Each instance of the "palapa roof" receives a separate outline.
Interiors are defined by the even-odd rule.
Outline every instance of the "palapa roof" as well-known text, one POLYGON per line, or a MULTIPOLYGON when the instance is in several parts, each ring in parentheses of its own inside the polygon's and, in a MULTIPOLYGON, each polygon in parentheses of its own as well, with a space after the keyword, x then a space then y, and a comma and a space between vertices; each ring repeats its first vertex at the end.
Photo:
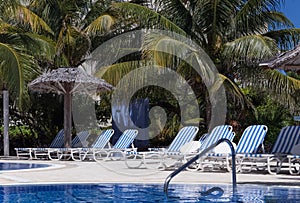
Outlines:
POLYGON ((64 68, 60 68, 50 71, 44 73, 29 84, 29 89, 34 91, 45 92, 52 92, 60 94, 64 94, 70 91, 70 93, 81 92, 89 92, 87 93, 95 92, 93 93, 110 90, 114 87, 108 83, 104 80, 93 76, 87 73, 79 68, 74 68, 66 67, 64 68))
POLYGON ((270 68, 288 70, 300 71, 300 45, 297 45, 294 49, 287 51, 271 59, 270 60, 259 64, 261 66, 266 66, 270 68))

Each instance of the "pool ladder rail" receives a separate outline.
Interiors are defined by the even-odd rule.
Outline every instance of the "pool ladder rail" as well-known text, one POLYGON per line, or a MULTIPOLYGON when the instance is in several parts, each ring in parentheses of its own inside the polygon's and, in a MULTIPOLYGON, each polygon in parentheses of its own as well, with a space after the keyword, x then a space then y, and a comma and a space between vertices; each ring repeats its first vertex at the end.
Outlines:
POLYGON ((233 194, 236 194, 236 170, 235 157, 236 155, 234 147, 230 140, 226 139, 220 139, 215 143, 211 145, 207 148, 205 149, 190 160, 171 173, 165 180, 164 186, 164 190, 166 197, 168 194, 168 187, 171 180, 178 174, 185 169, 190 165, 208 152, 215 147, 220 144, 224 142, 226 142, 229 146, 231 150, 232 162, 232 182, 233 194))

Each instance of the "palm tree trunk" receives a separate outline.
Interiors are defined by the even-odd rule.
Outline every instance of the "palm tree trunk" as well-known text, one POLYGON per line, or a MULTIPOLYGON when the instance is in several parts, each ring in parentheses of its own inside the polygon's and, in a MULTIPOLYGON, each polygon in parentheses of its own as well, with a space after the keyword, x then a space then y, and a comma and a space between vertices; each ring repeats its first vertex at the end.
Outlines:
POLYGON ((9 123, 9 95, 8 90, 4 89, 3 92, 3 109, 4 127, 4 135, 3 139, 4 151, 4 156, 9 156, 9 123))
POLYGON ((210 100, 209 93, 207 92, 205 93, 206 109, 206 125, 209 132, 210 132, 211 128, 212 130, 211 121, 211 110, 212 106, 210 100))

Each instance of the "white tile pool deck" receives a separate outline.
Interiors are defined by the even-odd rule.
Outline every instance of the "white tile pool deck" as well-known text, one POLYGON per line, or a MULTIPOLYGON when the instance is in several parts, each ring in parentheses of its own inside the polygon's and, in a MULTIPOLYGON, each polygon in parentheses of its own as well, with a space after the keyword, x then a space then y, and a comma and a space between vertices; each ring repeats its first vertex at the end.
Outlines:
MULTIPOLYGON (((49 168, 26 170, 11 171, 9 172, 4 171, 0 172, 0 184, 21 184, 44 183, 124 183, 164 183, 165 179, 172 171, 162 171, 147 169, 128 169, 123 161, 93 162, 56 161, 52 161, 42 160, 38 161, 30 160, 0 160, 2 162, 13 162, 32 163, 53 164, 53 166, 49 168)), ((172 179, 170 183, 231 183, 232 180, 231 173, 227 172, 197 172, 183 171, 172 179)), ((274 175, 248 173, 250 174, 237 174, 237 183, 273 184, 280 185, 287 185, 300 186, 300 175, 294 176, 286 174, 274 175)))

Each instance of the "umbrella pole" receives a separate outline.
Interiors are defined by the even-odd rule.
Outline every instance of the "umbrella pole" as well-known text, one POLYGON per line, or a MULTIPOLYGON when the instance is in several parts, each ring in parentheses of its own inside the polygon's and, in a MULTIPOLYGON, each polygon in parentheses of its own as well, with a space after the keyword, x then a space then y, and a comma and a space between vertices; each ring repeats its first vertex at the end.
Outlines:
POLYGON ((64 94, 64 136, 64 144, 66 148, 72 147, 71 146, 71 124, 72 126, 71 117, 71 94, 68 90, 68 92, 64 94))

